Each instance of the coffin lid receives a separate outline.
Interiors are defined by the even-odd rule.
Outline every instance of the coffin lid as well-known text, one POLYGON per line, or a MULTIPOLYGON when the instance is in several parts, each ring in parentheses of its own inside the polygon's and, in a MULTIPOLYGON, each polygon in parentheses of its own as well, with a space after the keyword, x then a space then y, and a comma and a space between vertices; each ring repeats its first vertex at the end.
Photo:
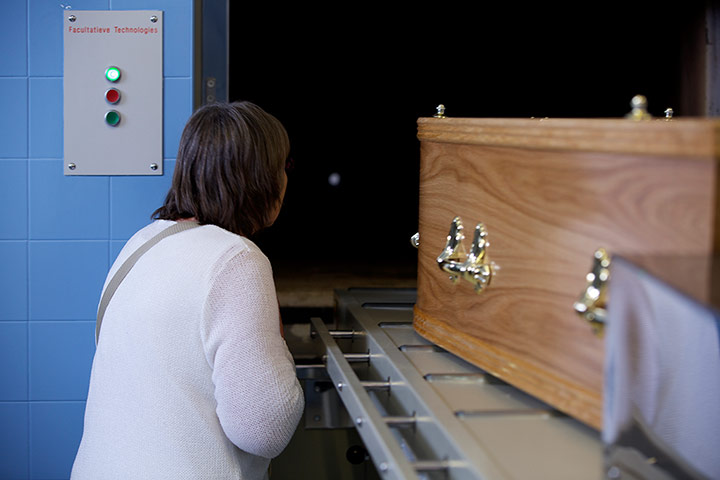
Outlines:
POLYGON ((679 156, 702 158, 716 157, 720 156, 720 120, 709 118, 676 118, 669 120, 662 118, 638 121, 627 119, 513 118, 446 118, 423 117, 418 119, 418 139, 422 142, 456 143, 533 149, 570 150, 597 152, 679 156))

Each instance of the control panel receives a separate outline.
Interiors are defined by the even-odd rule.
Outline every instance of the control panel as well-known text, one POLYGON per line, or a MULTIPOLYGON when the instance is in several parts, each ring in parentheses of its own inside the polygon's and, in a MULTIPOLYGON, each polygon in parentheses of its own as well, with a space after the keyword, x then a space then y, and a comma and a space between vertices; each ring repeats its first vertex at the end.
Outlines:
POLYGON ((163 17, 161 11, 95 11, 63 10, 64 48, 64 175, 163 175, 163 17))

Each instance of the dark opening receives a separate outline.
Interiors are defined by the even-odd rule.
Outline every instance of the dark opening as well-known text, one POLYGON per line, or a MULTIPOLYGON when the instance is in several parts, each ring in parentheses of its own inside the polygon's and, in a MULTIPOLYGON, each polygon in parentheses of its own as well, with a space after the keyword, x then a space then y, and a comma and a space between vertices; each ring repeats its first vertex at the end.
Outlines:
POLYGON ((690 31, 702 14, 703 2, 661 5, 655 2, 577 3, 554 7, 512 2, 503 7, 488 7, 488 2, 430 3, 430 8, 411 3, 406 10, 360 5, 314 7, 258 6, 257 2, 230 2, 230 100, 249 100, 257 103, 284 122, 290 136, 295 169, 291 174, 284 209, 275 225, 256 240, 272 259, 342 268, 349 262, 368 270, 379 264, 415 265, 417 253, 408 240, 417 230, 419 143, 416 137, 416 118, 434 115, 437 104, 445 104, 448 117, 622 117, 630 110, 630 99, 638 93, 648 97, 650 114, 661 116, 666 107, 674 107, 676 115, 684 115, 680 103, 684 56, 693 36, 690 31))

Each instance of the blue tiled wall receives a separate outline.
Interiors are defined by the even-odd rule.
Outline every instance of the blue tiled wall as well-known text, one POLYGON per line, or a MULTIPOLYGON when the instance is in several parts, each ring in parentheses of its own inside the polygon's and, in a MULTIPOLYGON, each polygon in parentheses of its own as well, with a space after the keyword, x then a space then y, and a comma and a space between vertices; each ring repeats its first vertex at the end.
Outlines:
POLYGON ((82 432, 82 424, 94 346, 94 316, 107 270, 127 239, 149 221, 150 213, 161 204, 170 182, 180 133, 192 110, 192 0, 79 0, 56 2, 45 0, 6 0, 2 3, 5 22, 0 34, 0 201, 4 213, 0 228, 0 406, 0 479, 67 479, 82 432), (63 88, 62 9, 87 10, 164 10, 164 97, 164 127, 165 176, 93 177, 63 176, 63 88))

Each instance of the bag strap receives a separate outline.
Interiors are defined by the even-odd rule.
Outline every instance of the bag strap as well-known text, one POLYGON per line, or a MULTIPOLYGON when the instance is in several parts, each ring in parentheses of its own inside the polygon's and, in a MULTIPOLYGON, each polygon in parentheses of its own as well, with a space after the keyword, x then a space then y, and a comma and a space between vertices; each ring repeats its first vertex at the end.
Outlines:
POLYGON ((98 342, 101 326, 105 311, 111 299, 119 285, 132 268, 139 258, 153 246, 163 239, 173 234, 200 226, 196 221, 181 221, 163 230, 147 241, 128 257, 116 272, 108 284, 102 296, 98 309, 96 323, 96 346, 98 342))

